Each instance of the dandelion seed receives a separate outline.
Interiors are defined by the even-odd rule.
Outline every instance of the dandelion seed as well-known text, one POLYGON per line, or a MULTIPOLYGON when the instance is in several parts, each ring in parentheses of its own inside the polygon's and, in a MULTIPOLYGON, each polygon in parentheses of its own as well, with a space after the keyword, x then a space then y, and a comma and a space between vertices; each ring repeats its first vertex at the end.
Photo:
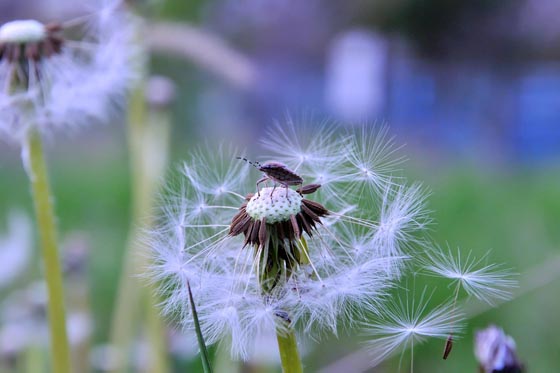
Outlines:
POLYGON ((483 262, 488 254, 477 260, 470 251, 466 258, 462 258, 460 250, 454 256, 450 249, 446 252, 441 250, 431 250, 427 252, 427 257, 424 261, 423 266, 426 271, 434 275, 444 277, 451 280, 466 291, 468 295, 474 297, 491 305, 497 300, 504 300, 510 298, 510 289, 516 286, 517 282, 512 279, 513 275, 509 270, 505 269, 499 264, 492 264, 484 265, 483 262))
POLYGON ((392 179, 389 175, 395 171, 396 167, 404 161, 404 158, 395 156, 399 148, 394 145, 393 138, 388 137, 388 127, 382 127, 378 130, 374 131, 362 127, 353 131, 357 141, 352 145, 355 149, 348 153, 348 160, 354 169, 354 178, 360 191, 364 191, 364 185, 368 185, 378 192, 384 191, 387 185, 393 183, 392 179))
POLYGON ((396 186, 391 185, 387 187, 383 195, 379 223, 379 228, 374 238, 378 243, 378 248, 384 248, 388 254, 397 255, 401 255, 409 247, 415 245, 423 245, 423 241, 414 236, 415 232, 422 231, 430 222, 425 205, 425 201, 427 194, 422 188, 420 184, 414 184, 410 187, 405 187, 404 185, 396 186))
POLYGON ((366 325, 366 335, 373 339, 366 343, 372 359, 372 366, 376 365, 400 349, 411 348, 411 364, 413 367, 413 351, 415 343, 421 343, 427 338, 436 338, 447 339, 450 334, 462 328, 458 324, 460 317, 453 306, 450 302, 429 310, 429 299, 424 291, 418 301, 400 299, 385 305, 384 312, 376 323, 366 325))

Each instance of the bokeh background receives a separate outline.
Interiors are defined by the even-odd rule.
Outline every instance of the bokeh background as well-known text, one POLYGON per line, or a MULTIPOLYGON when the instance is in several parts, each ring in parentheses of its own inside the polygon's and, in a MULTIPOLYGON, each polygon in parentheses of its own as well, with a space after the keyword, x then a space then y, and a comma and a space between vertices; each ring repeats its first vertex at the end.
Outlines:
MULTIPOLYGON (((443 246, 457 247, 480 256, 490 249, 489 262, 501 262, 519 274, 520 284, 512 300, 488 311, 475 304, 466 308, 473 315, 448 360, 441 361, 442 341, 429 341, 415 350, 415 372, 477 372, 473 351, 473 332, 494 322, 516 339, 519 355, 531 372, 554 372, 560 370, 560 80, 560 3, 555 0, 384 0, 360 1, 288 0, 173 0, 131 3, 149 26, 144 29, 150 52, 149 73, 166 76, 173 81, 177 95, 168 110, 172 123, 170 173, 196 144, 228 141, 253 149, 259 136, 277 121, 311 122, 338 121, 348 126, 360 124, 387 125, 397 144, 405 144, 396 153, 409 159, 402 167, 407 178, 422 181, 432 192, 428 202, 434 219, 430 235, 443 246), (228 52, 216 58, 223 48, 228 52)), ((123 117, 106 126, 88 128, 79 133, 60 134, 48 140, 47 151, 61 235, 65 250, 76 255, 79 262, 76 297, 88 319, 82 322, 88 346, 80 357, 101 371, 109 359, 106 350, 116 290, 130 225, 131 184, 127 132, 123 117)), ((16 146, 0 142, 0 231, 5 231, 10 211, 21 210, 33 217, 27 181, 16 146)), ((0 23, 16 18, 37 18, 45 21, 76 16, 70 0, 15 1, 1 0, 0 23)), ((327 338, 318 345, 310 345, 304 361, 309 371, 317 371, 360 349, 359 336, 342 332, 339 339, 327 338)), ((12 294, 41 278, 41 269, 35 253, 15 281, 0 290, 3 310, 14 302, 12 294)), ((10 370, 15 366, 10 348, 15 342, 4 318, 0 340, 2 369, 10 370)), ((197 356, 179 348, 173 359, 175 371, 202 371, 197 356)), ((395 357, 370 372, 407 371, 408 365, 395 357)), ((360 357, 347 360, 347 372, 358 371, 360 357)), ((32 361, 23 365, 41 371, 48 369, 32 361)), ((141 358, 136 370, 143 371, 141 358)))

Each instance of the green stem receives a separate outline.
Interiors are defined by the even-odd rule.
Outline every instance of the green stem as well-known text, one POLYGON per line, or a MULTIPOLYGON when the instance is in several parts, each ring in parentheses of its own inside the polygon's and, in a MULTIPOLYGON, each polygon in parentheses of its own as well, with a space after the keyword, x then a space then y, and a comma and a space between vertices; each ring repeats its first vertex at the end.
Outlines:
POLYGON ((303 371, 302 365, 297 346, 297 341, 294 332, 291 330, 277 330, 277 338, 283 372, 286 373, 302 373, 303 371))
POLYGON ((157 297, 151 290, 153 289, 148 289, 147 293, 148 297, 145 297, 146 305, 146 323, 149 339, 150 347, 152 351, 150 372, 166 373, 171 371, 168 361, 167 356, 166 328, 163 320, 156 306, 157 302, 157 297))
POLYGON ((28 133, 23 150, 28 152, 24 162, 28 162, 28 174, 31 184, 41 248, 43 258, 48 295, 48 313, 50 329, 50 340, 52 352, 52 371, 58 373, 70 373, 69 348, 66 327, 62 272, 59 257, 56 230, 51 196, 42 145, 41 137, 36 129, 31 128, 28 133))
POLYGON ((132 195, 131 230, 123 260, 123 264, 112 322, 112 343, 123 355, 124 359, 115 372, 126 372, 130 347, 133 337, 143 323, 140 321, 146 321, 147 330, 150 335, 149 342, 153 357, 151 371, 163 373, 170 371, 167 361, 166 327, 157 310, 158 300, 154 290, 141 283, 138 275, 149 266, 148 256, 140 243, 144 232, 152 227, 153 221, 151 214, 154 208, 154 200, 166 167, 169 144, 170 120, 169 114, 146 111, 144 87, 139 85, 131 98, 129 109, 129 131, 132 195), (143 304, 145 313, 141 314, 143 304))
POLYGON ((134 91, 129 104, 129 131, 132 195, 131 229, 125 249, 119 283, 115 299, 115 304, 111 327, 111 344, 118 349, 121 355, 121 361, 113 372, 126 372, 129 359, 129 351, 133 335, 137 332, 136 328, 138 319, 140 315, 141 286, 138 280, 137 256, 138 240, 142 225, 142 220, 149 209, 147 202, 151 196, 146 187, 147 183, 144 177, 141 152, 143 129, 143 119, 145 115, 144 94, 143 86, 138 86, 134 91))

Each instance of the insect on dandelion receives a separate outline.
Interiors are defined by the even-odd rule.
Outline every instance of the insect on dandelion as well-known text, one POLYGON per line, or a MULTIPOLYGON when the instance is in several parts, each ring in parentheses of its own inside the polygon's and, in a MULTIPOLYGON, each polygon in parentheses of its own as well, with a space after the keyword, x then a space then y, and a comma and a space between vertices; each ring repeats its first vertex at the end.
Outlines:
POLYGON ((203 335, 208 344, 228 342, 233 358, 250 359, 255 348, 254 343, 264 335, 276 334, 283 366, 288 372, 301 370, 295 335, 297 329, 316 339, 325 332, 337 333, 340 325, 354 326, 369 313, 381 314, 389 291, 404 274, 416 244, 415 235, 420 235, 427 223, 422 188, 404 185, 404 180, 378 171, 367 178, 356 178, 358 166, 374 168, 380 164, 379 160, 363 156, 362 148, 371 145, 390 153, 393 148, 381 145, 372 128, 357 131, 321 126, 314 130, 319 135, 306 143, 300 128, 289 125, 263 140, 264 148, 272 152, 274 173, 268 169, 261 170, 269 180, 255 191, 256 176, 250 167, 235 158, 236 150, 223 146, 218 149, 198 149, 185 164, 179 193, 169 193, 163 204, 159 227, 150 236, 148 242, 155 257, 150 277, 159 284, 164 301, 163 312, 176 318, 186 329, 194 329, 186 288, 190 283, 203 335))
POLYGON ((232 358, 250 360, 260 340, 276 334, 283 370, 298 373, 302 368, 298 350, 297 331, 316 341, 325 333, 337 334, 341 329, 362 326, 371 340, 368 345, 372 353, 371 364, 375 365, 400 348, 410 348, 427 337, 448 338, 446 356, 454 343, 450 336, 462 330, 455 300, 430 309, 425 291, 419 301, 394 301, 393 288, 401 287, 407 275, 418 275, 418 266, 425 266, 424 253, 438 251, 423 234, 430 221, 425 206, 426 193, 419 183, 407 184, 406 180, 390 171, 398 162, 390 160, 395 151, 385 129, 379 130, 369 127, 342 130, 333 125, 323 124, 311 129, 315 136, 306 136, 306 126, 297 126, 290 119, 287 124, 275 126, 261 143, 268 159, 276 159, 273 163, 250 162, 264 174, 255 192, 257 176, 253 170, 234 156, 238 151, 227 146, 198 148, 184 165, 178 194, 171 186, 163 202, 159 225, 147 238, 153 257, 150 279, 158 284, 163 301, 163 312, 173 317, 187 330, 195 329, 186 289, 190 285, 195 303, 201 331, 208 344, 223 343, 229 346, 232 358))

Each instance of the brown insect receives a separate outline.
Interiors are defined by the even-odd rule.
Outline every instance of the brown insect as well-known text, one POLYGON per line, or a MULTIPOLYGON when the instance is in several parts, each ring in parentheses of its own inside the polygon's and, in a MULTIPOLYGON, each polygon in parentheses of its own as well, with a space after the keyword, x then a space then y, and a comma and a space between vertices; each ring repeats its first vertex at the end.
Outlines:
POLYGON ((274 182, 273 192, 278 183, 286 188, 286 198, 288 195, 288 190, 289 186, 303 185, 303 180, 301 176, 297 175, 294 171, 290 170, 287 166, 279 162, 269 161, 262 164, 256 161, 251 161, 242 157, 237 157, 237 158, 245 161, 264 173, 263 177, 256 182, 258 192, 258 185, 269 180, 274 182))

